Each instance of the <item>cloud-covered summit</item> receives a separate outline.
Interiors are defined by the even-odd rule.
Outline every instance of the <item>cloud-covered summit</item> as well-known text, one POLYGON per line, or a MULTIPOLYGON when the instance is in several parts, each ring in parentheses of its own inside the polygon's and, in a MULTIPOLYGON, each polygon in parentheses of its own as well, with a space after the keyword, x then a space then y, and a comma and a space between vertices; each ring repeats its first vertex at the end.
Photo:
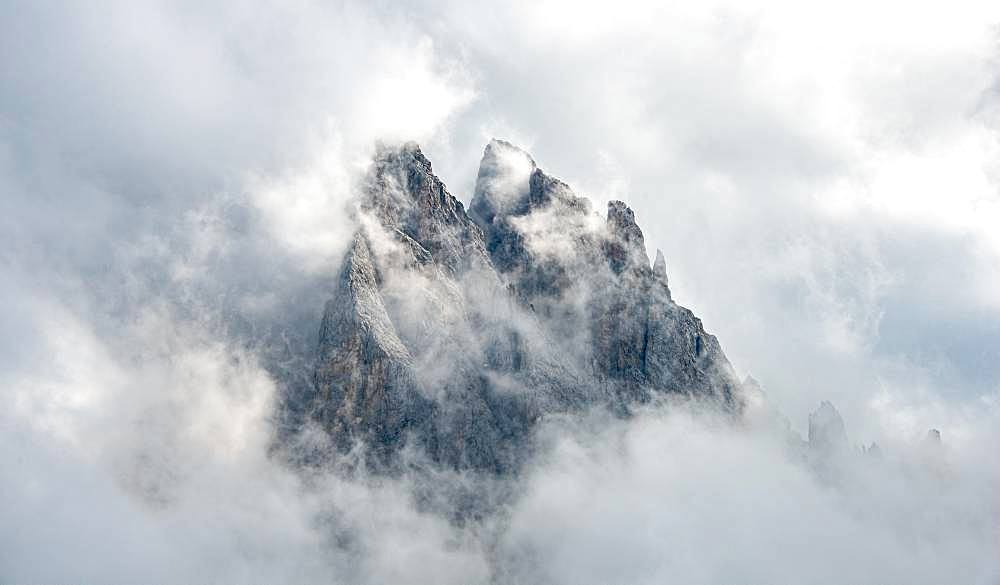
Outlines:
POLYGON ((506 142, 493 140, 486 146, 469 214, 433 172, 431 164, 415 144, 379 148, 356 205, 361 225, 347 253, 320 328, 313 399, 291 397, 289 407, 327 430, 341 449, 366 448, 383 463, 407 445, 427 452, 430 459, 453 467, 508 472, 522 468, 530 458, 536 425, 544 417, 570 413, 580 415, 599 407, 626 414, 660 395, 688 396, 740 417, 743 398, 734 372, 717 341, 691 312, 671 301, 664 274, 652 270, 634 214, 622 201, 610 201, 605 220, 593 216, 589 200, 574 195, 569 186, 541 171, 528 154, 506 142))

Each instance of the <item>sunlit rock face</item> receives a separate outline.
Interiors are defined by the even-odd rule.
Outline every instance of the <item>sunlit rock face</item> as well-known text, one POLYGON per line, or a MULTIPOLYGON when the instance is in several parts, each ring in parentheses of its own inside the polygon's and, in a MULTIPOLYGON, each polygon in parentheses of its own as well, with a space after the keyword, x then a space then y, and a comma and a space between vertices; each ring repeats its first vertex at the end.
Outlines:
POLYGON ((532 446, 533 431, 541 417, 607 408, 624 417, 637 405, 666 394, 690 396, 734 415, 742 410, 740 386, 716 338, 705 331, 699 319, 671 299, 662 252, 651 267, 641 230, 631 209, 620 200, 608 203, 606 215, 594 212, 589 200, 575 195, 567 184, 544 173, 527 153, 508 143, 494 139, 485 149, 469 211, 444 186, 416 144, 379 148, 357 202, 360 227, 343 263, 321 324, 312 396, 306 399, 307 422, 319 424, 340 451, 362 445, 373 465, 390 465, 403 449, 440 465, 506 474, 517 471, 532 446))

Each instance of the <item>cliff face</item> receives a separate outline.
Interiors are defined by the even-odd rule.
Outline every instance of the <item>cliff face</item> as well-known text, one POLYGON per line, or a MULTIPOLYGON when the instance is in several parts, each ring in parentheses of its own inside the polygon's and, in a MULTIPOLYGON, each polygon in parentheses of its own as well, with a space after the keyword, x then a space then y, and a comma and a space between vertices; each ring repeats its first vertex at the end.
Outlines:
POLYGON ((312 402, 306 409, 342 450, 363 442, 373 463, 389 463, 406 444, 444 466, 505 473, 517 470, 531 444, 535 424, 541 417, 607 407, 626 416, 632 407, 665 392, 688 395, 734 413, 740 412, 739 385, 715 337, 706 333, 699 319, 671 299, 663 256, 658 252, 652 268, 633 211, 620 201, 611 201, 603 218, 564 183, 543 173, 527 153, 496 139, 486 147, 469 212, 446 188, 415 144, 379 149, 357 204, 361 226, 343 262, 333 297, 328 301, 321 326, 312 402))
POLYGON ((632 210, 621 201, 609 201, 604 220, 591 212, 589 200, 575 196, 566 184, 545 174, 527 154, 506 142, 493 140, 486 148, 470 210, 486 235, 487 248, 503 280, 511 285, 520 304, 535 312, 546 329, 563 345, 562 354, 584 360, 585 370, 625 403, 647 399, 656 392, 676 392, 717 400, 726 408, 736 409, 737 382, 716 338, 706 333, 699 319, 672 301, 662 252, 657 251, 657 263, 651 268, 643 237, 632 210))

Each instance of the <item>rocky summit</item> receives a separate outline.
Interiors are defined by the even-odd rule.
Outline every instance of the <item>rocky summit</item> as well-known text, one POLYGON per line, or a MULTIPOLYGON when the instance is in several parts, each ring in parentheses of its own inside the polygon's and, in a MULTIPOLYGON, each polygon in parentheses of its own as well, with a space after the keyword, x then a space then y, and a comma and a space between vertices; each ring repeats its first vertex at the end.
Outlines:
POLYGON ((359 227, 344 258, 320 325, 312 390, 296 396, 303 423, 321 428, 338 451, 362 448, 370 465, 391 465, 404 452, 418 454, 445 468, 478 470, 502 475, 516 472, 530 450, 539 421, 548 416, 573 415, 601 407, 621 416, 658 397, 683 395, 737 415, 742 409, 741 387, 716 338, 705 331, 699 318, 671 298, 664 255, 658 251, 651 266, 642 232, 631 209, 621 201, 610 201, 602 214, 565 183, 543 172, 525 151, 496 139, 485 148, 469 210, 448 190, 416 144, 378 148, 355 205, 359 227))

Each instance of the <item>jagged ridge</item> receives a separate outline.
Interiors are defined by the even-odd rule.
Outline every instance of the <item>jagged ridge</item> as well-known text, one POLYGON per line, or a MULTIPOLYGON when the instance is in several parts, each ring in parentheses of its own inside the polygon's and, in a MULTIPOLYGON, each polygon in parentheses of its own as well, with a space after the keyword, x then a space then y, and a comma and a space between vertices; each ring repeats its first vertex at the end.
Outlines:
POLYGON ((372 463, 387 464, 407 442, 438 464, 503 473, 517 470, 530 447, 537 420, 549 414, 581 412, 592 407, 609 407, 622 415, 659 394, 681 394, 707 401, 728 412, 740 412, 739 384, 716 338, 705 332, 700 320, 672 300, 661 251, 651 268, 642 233, 629 206, 613 200, 603 220, 563 182, 545 174, 528 154, 508 143, 494 139, 485 149, 469 211, 448 191, 416 144, 379 148, 357 205, 361 226, 345 259, 333 298, 327 303, 320 334, 312 415, 343 450, 359 442, 368 446, 372 463))

